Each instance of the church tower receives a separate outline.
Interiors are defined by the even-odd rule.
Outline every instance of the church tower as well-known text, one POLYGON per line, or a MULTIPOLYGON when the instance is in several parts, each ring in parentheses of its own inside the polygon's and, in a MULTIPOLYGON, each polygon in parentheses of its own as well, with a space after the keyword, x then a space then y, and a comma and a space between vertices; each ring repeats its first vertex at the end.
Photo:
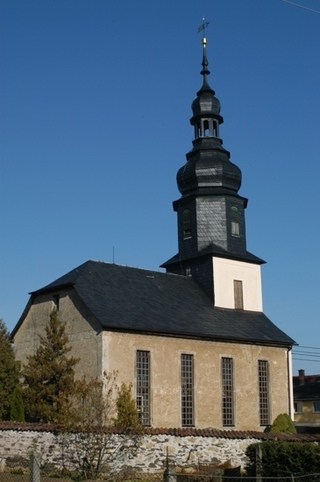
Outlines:
POLYGON ((223 122, 223 118, 220 113, 220 103, 208 81, 207 39, 203 36, 202 41, 203 53, 201 74, 203 78, 202 85, 192 105, 192 115, 190 122, 194 129, 193 149, 186 155, 187 162, 177 172, 177 182, 181 197, 173 203, 173 209, 177 212, 179 253, 162 265, 168 272, 190 276, 196 281, 213 300, 215 306, 256 311, 262 311, 262 299, 260 265, 265 262, 247 251, 246 246, 245 211, 247 199, 238 194, 241 184, 241 170, 230 161, 230 154, 223 146, 223 142, 220 136, 220 127, 223 122))

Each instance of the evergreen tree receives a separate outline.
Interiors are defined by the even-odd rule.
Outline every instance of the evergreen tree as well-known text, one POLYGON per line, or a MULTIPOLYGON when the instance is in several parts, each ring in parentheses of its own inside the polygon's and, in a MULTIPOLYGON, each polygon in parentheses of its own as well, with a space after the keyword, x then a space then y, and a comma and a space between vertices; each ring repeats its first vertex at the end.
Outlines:
POLYGON ((128 456, 132 459, 140 444, 142 430, 136 428, 140 426, 134 402, 131 396, 131 387, 124 384, 118 390, 117 385, 117 372, 103 373, 103 377, 89 379, 83 378, 76 380, 74 394, 68 405, 67 415, 61 424, 60 441, 63 448, 64 460, 78 463, 81 474, 85 479, 90 480, 98 478, 102 471, 105 476, 110 467, 110 463, 116 455, 119 464, 124 466, 128 456), (118 438, 114 432, 115 421, 121 434, 118 438), (74 443, 70 447, 69 438, 69 433, 73 434, 74 443), (118 391, 118 397, 114 396, 118 391))
POLYGON ((17 385, 14 390, 11 397, 10 412, 10 419, 12 420, 19 421, 23 421, 25 420, 24 407, 21 386, 17 385))
POLYGON ((114 421, 116 426, 122 429, 142 427, 138 417, 138 412, 131 391, 131 386, 123 383, 118 391, 118 394, 116 402, 117 416, 114 421))
POLYGON ((40 340, 40 344, 34 355, 28 357, 28 363, 23 369, 24 383, 25 387, 24 392, 25 407, 28 418, 35 420, 40 420, 46 422, 58 422, 64 418, 67 407, 66 401, 73 395, 74 385, 74 366, 80 361, 73 357, 67 356, 71 349, 68 345, 69 340, 65 330, 65 324, 59 320, 56 309, 51 313, 49 321, 45 329, 45 336, 39 336, 40 340))
POLYGON ((6 420, 10 419, 10 412, 11 398, 14 391, 19 382, 19 373, 20 365, 15 359, 13 349, 10 340, 10 336, 4 323, 0 318, 0 419, 6 420))

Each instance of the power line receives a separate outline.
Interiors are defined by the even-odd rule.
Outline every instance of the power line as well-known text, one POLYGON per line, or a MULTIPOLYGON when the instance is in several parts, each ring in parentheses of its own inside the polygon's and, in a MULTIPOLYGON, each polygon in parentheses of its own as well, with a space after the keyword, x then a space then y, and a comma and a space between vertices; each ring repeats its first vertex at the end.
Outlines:
POLYGON ((302 349, 301 350, 297 349, 293 349, 292 354, 293 359, 299 359, 296 357, 306 357, 311 361, 319 361, 320 363, 320 351, 317 349, 313 349, 302 349))
POLYGON ((299 361, 308 362, 319 363, 320 365, 320 348, 318 347, 313 347, 301 345, 293 347, 292 356, 293 361, 299 361))
POLYGON ((298 350, 294 349, 293 351, 294 353, 307 354, 313 354, 320 357, 320 352, 318 351, 302 349, 303 350, 298 350))
POLYGON ((310 354, 306 352, 296 352, 298 353, 293 353, 293 356, 297 355, 298 356, 304 356, 311 357, 319 359, 320 362, 320 355, 314 354, 310 354))
POLYGON ((280 0, 283 1, 285 3, 287 3, 300 8, 303 9, 310 11, 314 13, 320 14, 320 11, 304 6, 290 1, 288 0, 280 0))
POLYGON ((314 350, 319 350, 320 352, 320 346, 319 348, 317 347, 312 347, 300 345, 295 348, 296 349, 302 348, 314 350))
POLYGON ((293 357, 293 359, 292 357, 293 361, 299 361, 310 362, 315 363, 319 362, 320 364, 320 360, 316 361, 318 360, 313 360, 302 358, 297 358, 293 357))

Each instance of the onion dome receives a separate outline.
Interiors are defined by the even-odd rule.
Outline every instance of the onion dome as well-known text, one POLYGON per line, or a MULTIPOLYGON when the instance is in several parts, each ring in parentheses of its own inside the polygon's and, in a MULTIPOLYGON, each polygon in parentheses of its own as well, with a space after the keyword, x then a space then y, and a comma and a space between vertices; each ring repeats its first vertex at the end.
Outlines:
POLYGON ((177 172, 177 182, 179 190, 183 196, 201 192, 204 194, 227 192, 237 193, 241 185, 241 171, 236 165, 230 162, 230 153, 222 146, 223 142, 219 135, 219 126, 223 123, 223 119, 220 113, 220 101, 215 97, 215 93, 208 83, 208 77, 210 73, 208 69, 208 62, 206 54, 206 38, 203 38, 203 55, 201 75, 203 76, 203 85, 197 93, 197 97, 192 104, 192 109, 193 115, 189 122, 194 126, 194 133, 193 148, 187 155, 187 163, 177 172))

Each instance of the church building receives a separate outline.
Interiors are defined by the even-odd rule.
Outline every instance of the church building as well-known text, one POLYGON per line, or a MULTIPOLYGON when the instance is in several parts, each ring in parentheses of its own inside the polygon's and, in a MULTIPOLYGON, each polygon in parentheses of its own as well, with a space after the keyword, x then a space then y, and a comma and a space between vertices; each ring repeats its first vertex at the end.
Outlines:
POLYGON ((262 431, 281 413, 292 413, 291 352, 294 341, 271 322, 262 311, 261 267, 263 260, 246 250, 245 211, 248 200, 240 195, 241 171, 230 159, 230 154, 223 146, 220 130, 223 119, 220 113, 220 103, 208 81, 209 73, 205 37, 203 37, 202 84, 192 105, 191 124, 194 130, 193 148, 186 154, 186 163, 177 172, 177 182, 181 197, 172 203, 178 222, 178 253, 160 265, 165 271, 154 271, 89 260, 46 286, 31 293, 29 301, 12 334, 17 358, 24 364, 27 356, 34 353, 53 309, 57 309, 59 318, 65 323, 73 356, 81 357, 76 370, 76 376, 99 377, 116 369, 119 382, 131 383, 141 421, 144 425, 154 427, 188 427, 262 431))

